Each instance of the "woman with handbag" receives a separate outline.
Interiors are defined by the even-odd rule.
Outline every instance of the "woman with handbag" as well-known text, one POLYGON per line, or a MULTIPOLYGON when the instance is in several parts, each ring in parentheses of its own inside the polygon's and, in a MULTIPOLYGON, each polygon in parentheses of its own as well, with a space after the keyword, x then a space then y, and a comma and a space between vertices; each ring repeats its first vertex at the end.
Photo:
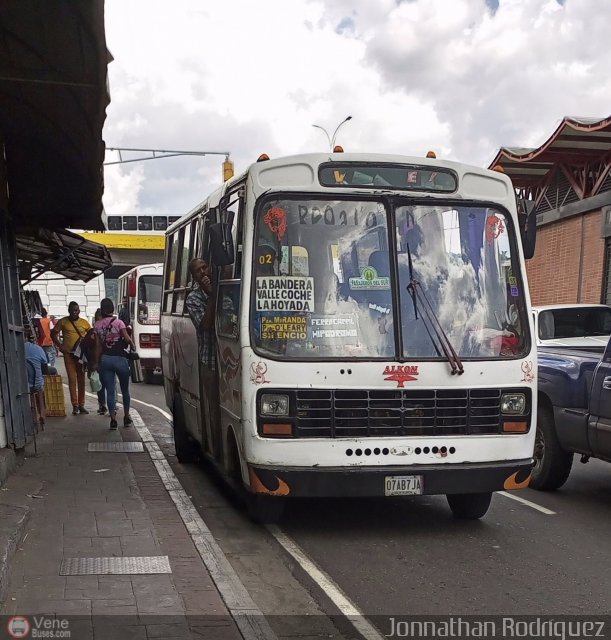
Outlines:
POLYGON ((98 368, 102 384, 106 388, 107 402, 111 420, 110 429, 117 429, 117 421, 115 377, 118 378, 121 391, 124 410, 124 416, 123 423, 126 428, 134 423, 129 415, 130 403, 129 385, 130 381, 130 370, 128 358, 128 346, 135 352, 136 348, 131 338, 127 332, 125 324, 114 315, 114 305, 111 299, 106 298, 101 301, 101 310, 102 318, 95 323, 94 328, 98 336, 101 350, 101 355, 98 368))

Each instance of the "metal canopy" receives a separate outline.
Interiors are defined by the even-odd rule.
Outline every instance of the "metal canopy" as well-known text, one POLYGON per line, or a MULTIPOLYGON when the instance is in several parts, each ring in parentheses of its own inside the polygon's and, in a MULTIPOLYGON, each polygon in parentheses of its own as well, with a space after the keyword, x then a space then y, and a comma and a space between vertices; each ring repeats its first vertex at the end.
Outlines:
POLYGON ((55 0, 51 2, 36 0, 6 0, 0 3, 0 138, 4 142, 8 181, 10 215, 18 226, 42 226, 101 229, 104 146, 101 134, 109 99, 107 87, 107 64, 110 59, 104 38, 104 0, 55 0))
POLYGON ((17 251, 22 278, 30 282, 45 272, 51 271, 70 279, 88 281, 102 273, 113 264, 107 248, 103 245, 86 240, 80 236, 66 230, 39 229, 16 235, 17 251))
POLYGON ((599 118, 565 117, 555 131, 545 143, 537 148, 502 147, 490 165, 490 169, 500 164, 517 189, 532 187, 542 183, 554 168, 560 165, 567 167, 584 167, 602 163, 604 168, 611 155, 611 117, 599 118))

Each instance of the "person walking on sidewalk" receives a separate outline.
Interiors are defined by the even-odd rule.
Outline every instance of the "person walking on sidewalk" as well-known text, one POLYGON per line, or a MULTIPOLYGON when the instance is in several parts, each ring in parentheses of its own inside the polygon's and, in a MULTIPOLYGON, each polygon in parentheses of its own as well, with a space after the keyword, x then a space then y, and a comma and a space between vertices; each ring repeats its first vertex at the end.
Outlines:
POLYGON ((125 427, 131 426, 133 422, 129 414, 130 406, 130 395, 129 391, 130 377, 130 371, 127 350, 129 346, 135 352, 136 347, 128 333, 125 324, 114 315, 114 305, 111 299, 106 298, 101 301, 102 320, 96 321, 94 327, 99 340, 101 355, 99 362, 99 372, 102 383, 106 390, 108 406, 111 420, 110 429, 117 429, 117 420, 115 375, 118 379, 121 390, 124 413, 123 423, 125 427))
MULTIPOLYGON (((101 389, 97 392, 98 402, 99 407, 97 411, 98 415, 105 415, 107 411, 106 400, 106 389, 103 382, 101 375, 100 377, 101 389)), ((101 308, 99 308, 95 311, 94 320, 94 329, 96 324, 96 323, 102 319, 102 315, 101 308)), ((101 349, 99 349, 96 355, 97 357, 96 366, 99 374, 99 359, 101 355, 101 349)))
POLYGON ((52 324, 47 311, 44 307, 41 311, 41 318, 37 319, 38 338, 37 339, 38 345, 41 346, 46 355, 48 363, 51 367, 55 367, 56 353, 56 348, 51 337, 52 324))
POLYGON ((80 308, 77 302, 71 301, 68 307, 69 315, 60 319, 52 330, 51 335, 53 342, 64 355, 65 364, 69 387, 71 402, 73 409, 73 415, 90 413, 84 408, 85 394, 85 370, 80 360, 81 356, 81 342, 92 327, 86 319, 80 317, 80 308), (60 332, 62 336, 61 342, 59 338, 60 332))

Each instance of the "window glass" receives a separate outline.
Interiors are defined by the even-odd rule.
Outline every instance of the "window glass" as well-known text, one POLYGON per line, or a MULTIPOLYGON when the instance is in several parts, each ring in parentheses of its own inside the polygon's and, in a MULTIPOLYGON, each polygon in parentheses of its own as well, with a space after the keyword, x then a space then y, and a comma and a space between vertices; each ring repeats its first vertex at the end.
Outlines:
POLYGON ((547 340, 602 336, 606 338, 611 334, 611 309, 604 307, 573 307, 541 311, 539 315, 538 328, 540 339, 547 340))
POLYGON ((107 218, 107 229, 113 231, 118 231, 122 230, 122 225, 123 223, 122 216, 118 216, 114 215, 107 218))
POLYGON ((228 338, 238 338, 239 316, 240 283, 234 282, 221 282, 219 286, 218 300, 219 307, 218 314, 218 334, 228 338))
POLYGON ((123 216, 123 230, 133 231, 137 230, 137 216, 123 216))
POLYGON ((160 317, 160 308, 162 284, 162 275, 144 275, 139 278, 138 285, 138 321, 142 324, 158 324, 160 317))
POLYGON ((386 358, 394 356, 393 311, 389 263, 387 211, 378 201, 279 199, 265 202, 257 214, 252 307, 254 346, 262 354, 300 358, 344 358, 349 357, 386 358))
POLYGON ((180 271, 180 280, 176 287, 185 287, 190 280, 190 276, 188 266, 191 259, 191 251, 190 247, 191 237, 191 226, 185 227, 182 242, 182 247, 180 271))
POLYGON ((405 358, 439 357, 440 347, 433 324, 438 322, 460 357, 517 357, 524 352, 528 342, 524 288, 522 282, 511 222, 502 212, 489 208, 440 205, 433 206, 400 206, 396 208, 398 265, 399 280, 397 287, 401 301, 403 346, 405 358), (435 319, 429 320, 429 309, 435 319))
POLYGON ((166 289, 173 289, 176 284, 176 274, 178 255, 178 249, 181 239, 181 232, 176 232, 169 238, 166 241, 169 253, 169 257, 167 262, 165 275, 166 279, 166 289))
POLYGON ((163 231, 167 229, 168 224, 168 220, 166 216, 153 216, 153 229, 157 231, 163 231))
POLYGON ((138 216, 138 231, 148 231, 152 230, 153 225, 151 216, 138 216))

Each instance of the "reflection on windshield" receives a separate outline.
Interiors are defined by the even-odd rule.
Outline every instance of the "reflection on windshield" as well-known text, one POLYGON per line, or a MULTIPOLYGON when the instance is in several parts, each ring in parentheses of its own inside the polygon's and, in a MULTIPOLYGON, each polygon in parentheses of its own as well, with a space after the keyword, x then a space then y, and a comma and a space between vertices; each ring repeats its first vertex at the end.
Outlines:
POLYGON ((410 282, 409 258, 411 253, 413 277, 420 285, 450 341, 461 357, 515 357, 524 350, 525 342, 520 320, 524 315, 524 298, 519 277, 519 269, 509 240, 510 226, 502 213, 493 209, 466 207, 453 207, 401 206, 396 209, 398 254, 404 357, 439 357, 435 345, 421 316, 417 316, 417 309, 407 287, 410 282))
POLYGON ((528 345, 523 326, 525 303, 517 256, 510 238, 514 228, 502 212, 493 209, 443 205, 434 206, 398 205, 392 215, 379 200, 282 199, 268 200, 257 213, 252 300, 252 338, 255 349, 263 355, 297 358, 396 358, 395 324, 398 316, 394 300, 399 300, 404 359, 447 358, 455 349, 453 370, 461 371, 461 358, 519 357, 528 345), (425 323, 416 297, 410 294, 409 254, 411 253, 413 281, 429 303, 437 327, 433 330, 431 318, 425 323), (394 282, 388 239, 396 236, 399 282, 394 282), (441 337, 449 345, 446 350, 439 346, 441 337), (397 223, 393 232, 389 233, 390 220, 397 223))
POLYGON ((254 318, 253 340, 260 352, 302 358, 393 357, 395 353, 387 217, 386 211, 380 203, 372 201, 277 200, 267 203, 259 214, 255 249, 254 318))

